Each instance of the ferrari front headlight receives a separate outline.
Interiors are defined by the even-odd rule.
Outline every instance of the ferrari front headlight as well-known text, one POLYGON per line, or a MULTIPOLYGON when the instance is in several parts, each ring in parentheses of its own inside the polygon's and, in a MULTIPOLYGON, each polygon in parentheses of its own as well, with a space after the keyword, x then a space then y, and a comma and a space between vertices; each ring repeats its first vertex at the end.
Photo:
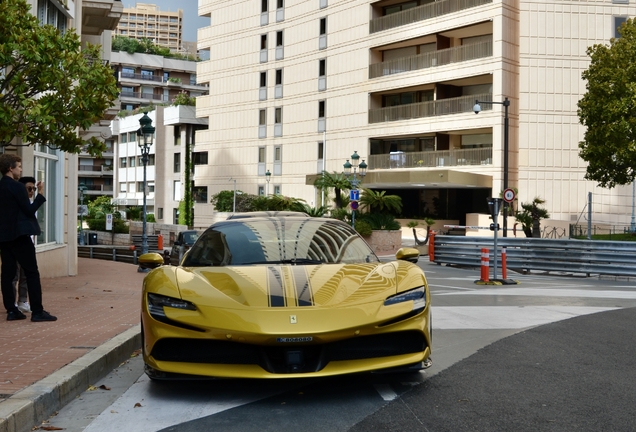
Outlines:
POLYGON ((190 302, 184 300, 151 293, 148 293, 147 300, 148 298, 148 307, 150 315, 154 318, 160 320, 166 317, 164 307, 169 307, 186 310, 196 310, 196 306, 190 302))
POLYGON ((425 285, 417 288, 391 296, 385 300, 384 305, 387 306, 395 304, 409 301, 413 301, 413 306, 412 310, 415 311, 424 309, 426 305, 426 290, 425 285))

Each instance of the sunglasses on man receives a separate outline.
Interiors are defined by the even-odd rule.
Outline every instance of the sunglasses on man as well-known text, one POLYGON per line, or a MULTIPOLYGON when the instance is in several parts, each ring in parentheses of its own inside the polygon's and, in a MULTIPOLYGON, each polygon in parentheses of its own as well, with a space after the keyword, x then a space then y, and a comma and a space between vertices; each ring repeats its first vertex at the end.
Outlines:
POLYGON ((36 188, 32 186, 28 186, 26 187, 27 191, 31 192, 34 191, 35 191, 36 188))

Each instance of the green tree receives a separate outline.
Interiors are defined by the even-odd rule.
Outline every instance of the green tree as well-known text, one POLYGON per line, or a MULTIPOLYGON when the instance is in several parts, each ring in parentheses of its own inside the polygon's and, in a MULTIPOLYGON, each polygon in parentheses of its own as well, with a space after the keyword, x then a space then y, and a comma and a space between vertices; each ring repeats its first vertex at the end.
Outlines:
POLYGON ((0 70, 4 72, 0 74, 0 147, 9 145, 16 138, 21 138, 26 145, 42 144, 71 153, 78 153, 84 149, 92 155, 99 156, 106 149, 105 144, 94 137, 86 140, 77 134, 77 129, 86 130, 101 119, 118 95, 115 77, 109 66, 101 61, 101 47, 89 44, 82 48, 77 34, 71 28, 62 35, 55 27, 48 25, 40 26, 37 18, 30 13, 30 6, 23 0, 2 0, 0 4, 0 70))
POLYGON ((182 91, 176 95, 172 100, 172 105, 176 106, 180 105, 195 106, 196 104, 196 99, 195 97, 191 97, 186 91, 182 91))
POLYGON ((540 206, 546 201, 536 196, 533 201, 529 203, 522 203, 521 205, 524 211, 518 212, 515 216, 516 220, 521 224, 526 237, 541 237, 540 228, 540 220, 543 219, 549 218, 549 212, 544 208, 540 206))
POLYGON ((619 30, 621 37, 616 39, 612 38, 609 45, 596 44, 586 50, 591 59, 590 67, 581 75, 586 82, 587 91, 578 103, 578 114, 580 122, 586 127, 584 141, 579 143, 579 156, 588 163, 585 178, 597 182, 602 188, 628 184, 634 181, 636 166, 636 67, 636 22, 632 19, 628 19, 619 30))
POLYGON ((402 200, 400 196, 396 195, 386 195, 386 191, 376 191, 363 187, 360 199, 361 208, 373 210, 383 213, 395 213, 400 214, 402 210, 402 200))
POLYGON ((323 171, 323 175, 314 182, 314 186, 321 190, 325 189, 328 194, 331 189, 334 189, 335 195, 335 206, 339 209, 343 207, 343 198, 341 194, 341 190, 350 190, 352 186, 351 182, 344 174, 335 172, 333 174, 323 171))

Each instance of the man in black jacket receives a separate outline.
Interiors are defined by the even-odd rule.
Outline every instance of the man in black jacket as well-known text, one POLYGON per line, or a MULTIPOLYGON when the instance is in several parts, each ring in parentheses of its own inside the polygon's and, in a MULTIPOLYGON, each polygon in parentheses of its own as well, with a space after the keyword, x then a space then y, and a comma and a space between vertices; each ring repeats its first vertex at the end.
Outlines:
POLYGON ((38 194, 31 204, 24 184, 17 181, 22 174, 21 159, 18 155, 4 154, 0 156, 0 202, 2 207, 0 211, 0 249, 2 264, 0 281, 4 306, 7 311, 7 321, 18 320, 27 318, 15 305, 15 295, 13 284, 18 262, 25 272, 32 314, 31 321, 54 321, 58 318, 51 315, 43 309, 41 286, 34 245, 29 236, 40 234, 40 228, 35 215, 36 211, 46 200, 42 194, 44 190, 43 182, 37 182, 38 194))

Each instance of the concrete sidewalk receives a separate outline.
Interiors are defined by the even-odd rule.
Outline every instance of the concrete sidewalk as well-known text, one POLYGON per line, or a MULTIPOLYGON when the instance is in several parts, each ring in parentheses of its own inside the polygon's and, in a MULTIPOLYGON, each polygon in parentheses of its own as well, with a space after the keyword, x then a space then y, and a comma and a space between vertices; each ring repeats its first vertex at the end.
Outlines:
POLYGON ((142 281, 146 274, 137 272, 137 266, 111 261, 79 258, 79 274, 74 277, 42 279, 44 309, 59 318, 56 322, 31 323, 29 313, 26 320, 8 322, 3 314, 0 320, 0 432, 19 432, 31 430, 130 356, 132 352, 140 347, 140 305, 142 281))

